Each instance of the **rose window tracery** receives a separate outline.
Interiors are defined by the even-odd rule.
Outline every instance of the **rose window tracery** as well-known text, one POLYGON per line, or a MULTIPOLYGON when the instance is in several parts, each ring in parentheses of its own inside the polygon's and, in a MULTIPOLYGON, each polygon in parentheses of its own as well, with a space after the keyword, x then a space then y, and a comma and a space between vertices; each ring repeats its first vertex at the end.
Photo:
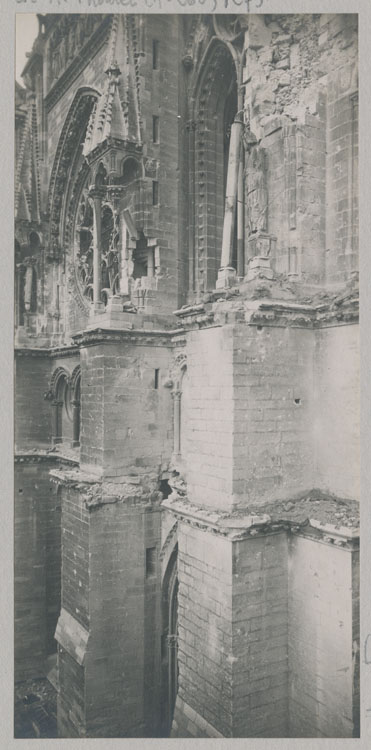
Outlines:
POLYGON ((88 300, 93 300, 93 206, 88 194, 88 187, 86 183, 81 194, 77 212, 75 231, 76 244, 75 259, 75 263, 76 275, 80 290, 83 296, 88 300))

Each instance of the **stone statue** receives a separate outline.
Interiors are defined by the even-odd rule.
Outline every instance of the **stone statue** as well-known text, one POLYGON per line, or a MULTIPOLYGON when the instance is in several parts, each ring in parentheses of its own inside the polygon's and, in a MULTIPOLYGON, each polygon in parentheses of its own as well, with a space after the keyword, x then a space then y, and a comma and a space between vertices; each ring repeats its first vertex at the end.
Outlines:
POLYGON ((251 149, 247 159, 246 168, 246 200, 247 218, 246 227, 249 235, 254 233, 267 231, 267 217, 268 197, 266 183, 266 159, 265 150, 255 144, 251 149))

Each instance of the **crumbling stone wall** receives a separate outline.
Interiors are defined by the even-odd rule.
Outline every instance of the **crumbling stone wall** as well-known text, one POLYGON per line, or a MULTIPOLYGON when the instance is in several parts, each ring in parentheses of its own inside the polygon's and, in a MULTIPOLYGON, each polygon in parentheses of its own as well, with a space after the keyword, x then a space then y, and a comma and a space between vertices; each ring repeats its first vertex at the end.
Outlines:
MULTIPOLYGON (((357 16, 349 14, 325 15, 303 15, 249 16, 249 30, 245 34, 246 57, 243 79, 245 86, 245 110, 252 131, 267 154, 268 232, 277 239, 272 255, 275 269, 280 273, 299 273, 301 279, 316 283, 344 281, 351 270, 356 270, 358 204, 356 195, 358 146, 357 73, 357 16)), ((245 237, 245 252, 249 252, 245 237)))

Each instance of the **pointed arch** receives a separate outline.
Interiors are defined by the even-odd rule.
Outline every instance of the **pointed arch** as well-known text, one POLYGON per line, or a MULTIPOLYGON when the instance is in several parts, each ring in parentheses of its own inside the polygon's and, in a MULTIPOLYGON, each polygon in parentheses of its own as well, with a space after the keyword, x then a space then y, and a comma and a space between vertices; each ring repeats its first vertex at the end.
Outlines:
POLYGON ((70 373, 63 367, 57 367, 54 371, 51 378, 49 390, 53 397, 56 398, 61 385, 61 381, 64 380, 68 383, 70 382, 70 373))
POLYGON ((88 127, 90 117, 95 104, 101 93, 90 87, 82 87, 77 91, 63 126, 55 157, 50 180, 48 202, 50 218, 50 254, 57 259, 60 253, 63 212, 66 206, 66 194, 71 174, 74 170, 74 159, 88 127))
POLYGON ((238 86, 240 71, 240 55, 233 45, 214 36, 210 41, 201 61, 192 99, 193 119, 195 124, 194 141, 194 188, 193 192, 194 208, 194 255, 191 261, 194 288, 200 292, 215 288, 215 284, 220 263, 224 212, 224 201, 229 145, 229 129, 238 110, 239 98, 238 86))
POLYGON ((81 366, 77 365, 74 369, 70 378, 70 384, 72 393, 72 397, 75 398, 77 394, 77 390, 79 387, 79 382, 81 379, 81 366))

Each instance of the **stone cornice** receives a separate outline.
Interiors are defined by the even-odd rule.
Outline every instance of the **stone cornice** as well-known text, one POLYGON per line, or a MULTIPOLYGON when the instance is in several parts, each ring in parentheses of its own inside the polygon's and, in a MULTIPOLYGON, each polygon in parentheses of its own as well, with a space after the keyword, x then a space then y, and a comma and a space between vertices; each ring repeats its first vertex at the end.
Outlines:
POLYGON ((141 505, 144 510, 150 512, 161 510, 162 493, 153 488, 157 485, 157 477, 153 477, 132 475, 122 476, 119 482, 114 482, 108 477, 93 473, 78 466, 50 469, 50 477, 54 483, 65 486, 78 492, 88 510, 107 504, 123 503, 127 505, 141 505))
MULTIPOLYGON (((141 156, 143 149, 143 144, 137 141, 132 140, 128 138, 122 139, 116 137, 108 136, 89 153, 86 158, 89 165, 93 163, 106 151, 111 148, 121 150, 127 154, 133 154, 137 156, 141 156)), ((118 185, 113 185, 109 186, 106 186, 106 189, 114 188, 125 187, 118 185)))
POLYGON ((26 356, 31 357, 48 357, 52 358, 61 357, 71 357, 79 354, 79 347, 74 344, 72 345, 68 345, 64 347, 52 347, 48 348, 38 347, 23 347, 15 346, 15 355, 18 357, 22 357, 26 356))
POLYGON ((108 343, 126 341, 128 340, 133 343, 141 345, 160 345, 167 346, 172 345, 172 336, 184 330, 152 330, 136 328, 121 329, 110 329, 98 328, 84 331, 73 336, 75 342, 78 347, 84 347, 93 346, 100 343, 108 343))
POLYGON ((359 529, 322 522, 314 518, 309 517, 300 521, 294 518, 287 518, 280 520, 275 520, 268 514, 264 512, 253 514, 239 512, 235 513, 228 513, 199 507, 182 498, 171 496, 162 502, 162 507, 172 512, 179 522, 183 522, 196 528, 222 536, 232 541, 237 541, 253 537, 286 531, 295 535, 310 537, 327 544, 333 544, 338 547, 351 548, 359 545, 359 529))
POLYGON ((70 466, 79 466, 79 458, 75 458, 70 455, 64 455, 63 453, 52 450, 45 450, 37 449, 35 450, 20 450, 16 451, 14 457, 15 463, 31 463, 52 462, 57 462, 62 464, 66 464, 70 466))
POLYGON ((221 294, 218 299, 213 299, 216 295, 210 295, 211 299, 202 303, 185 306, 174 313, 181 321, 185 330, 219 326, 235 323, 246 323, 250 325, 260 325, 276 327, 290 327, 316 329, 359 323, 359 300, 357 294, 331 299, 322 303, 305 303, 298 301, 283 300, 266 298, 256 299, 247 299, 235 293, 229 297, 221 294))

